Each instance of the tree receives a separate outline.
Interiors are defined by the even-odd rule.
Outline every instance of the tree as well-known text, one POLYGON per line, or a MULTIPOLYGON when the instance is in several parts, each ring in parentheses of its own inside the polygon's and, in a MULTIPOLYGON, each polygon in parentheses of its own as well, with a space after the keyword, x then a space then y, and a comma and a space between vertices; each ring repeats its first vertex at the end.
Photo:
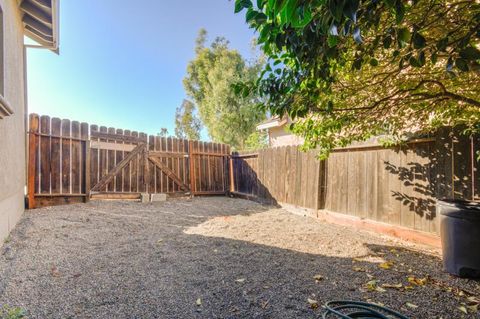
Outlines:
POLYGON ((255 132, 255 126, 265 118, 265 112, 255 106, 261 101, 254 92, 248 93, 241 96, 236 96, 232 89, 232 85, 239 81, 251 81, 258 77, 261 70, 261 61, 257 59, 249 63, 235 50, 230 49, 228 41, 224 38, 216 38, 209 47, 205 47, 206 37, 206 32, 202 29, 196 43, 196 56, 188 65, 187 74, 184 80, 184 86, 187 93, 192 99, 198 108, 199 116, 209 135, 213 141, 229 144, 236 149, 245 149, 246 141, 251 134, 255 132))
POLYGON ((412 1, 394 0, 283 0, 258 0, 255 5, 249 0, 237 0, 235 12, 246 9, 246 19, 250 26, 259 32, 259 42, 268 59, 266 66, 258 79, 236 87, 237 92, 254 91, 266 99, 265 108, 278 115, 289 114, 295 121, 292 130, 305 138, 305 149, 319 148, 321 157, 326 157, 333 148, 378 135, 386 135, 388 141, 402 141, 410 134, 427 133, 443 125, 464 125, 471 131, 480 129, 480 88, 478 81, 480 66, 480 6, 476 1, 416 0, 412 1))
POLYGON ((180 107, 177 107, 175 115, 175 134, 177 138, 195 140, 199 140, 202 126, 200 119, 196 117, 195 110, 195 105, 190 101, 184 99, 180 107))
POLYGON ((169 136, 169 132, 167 128, 161 128, 159 133, 157 133, 157 136, 160 137, 167 137, 169 136))

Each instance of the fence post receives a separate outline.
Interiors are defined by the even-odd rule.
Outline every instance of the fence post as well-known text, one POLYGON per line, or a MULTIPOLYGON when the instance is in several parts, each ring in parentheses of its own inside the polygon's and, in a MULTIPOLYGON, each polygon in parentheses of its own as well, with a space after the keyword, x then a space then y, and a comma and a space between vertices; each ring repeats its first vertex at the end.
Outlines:
POLYGON ((29 137, 28 160, 28 208, 31 209, 35 208, 35 186, 36 164, 36 153, 37 137, 36 133, 38 133, 39 125, 39 119, 37 114, 31 114, 29 124, 29 137))

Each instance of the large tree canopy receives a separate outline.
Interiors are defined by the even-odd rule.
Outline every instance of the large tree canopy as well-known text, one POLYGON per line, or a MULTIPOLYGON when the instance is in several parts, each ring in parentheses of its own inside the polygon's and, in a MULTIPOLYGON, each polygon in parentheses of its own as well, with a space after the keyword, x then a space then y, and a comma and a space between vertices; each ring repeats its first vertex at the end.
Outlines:
POLYGON ((479 52, 480 34, 480 5, 475 1, 411 0, 260 0, 253 2, 249 0, 237 0, 235 11, 245 10, 247 23, 259 32, 259 42, 268 59, 266 67, 257 81, 245 86, 236 86, 237 91, 256 91, 266 99, 265 108, 278 115, 289 114, 295 121, 293 131, 305 137, 305 148, 319 148, 321 156, 327 156, 332 148, 345 145, 357 140, 364 140, 376 135, 385 135, 398 142, 413 132, 428 132, 440 126, 464 124, 471 129, 478 129, 480 118, 479 52))
POLYGON ((210 136, 214 141, 229 144, 236 149, 244 149, 249 147, 249 143, 257 141, 255 131, 256 126, 265 116, 264 112, 256 107, 260 100, 254 93, 237 97, 231 89, 232 85, 239 81, 252 81, 258 77, 262 67, 258 60, 248 64, 237 51, 229 48, 228 41, 223 38, 216 38, 210 46, 205 48, 206 32, 202 29, 196 42, 196 57, 188 64, 187 75, 184 79, 184 86, 187 93, 193 100, 198 108, 198 112, 202 122, 207 129, 210 136))

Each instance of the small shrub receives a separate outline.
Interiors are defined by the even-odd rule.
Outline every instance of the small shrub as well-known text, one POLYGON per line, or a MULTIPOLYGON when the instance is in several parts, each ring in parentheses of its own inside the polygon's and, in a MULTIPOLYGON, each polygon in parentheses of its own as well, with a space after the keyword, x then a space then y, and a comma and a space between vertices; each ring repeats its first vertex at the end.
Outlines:
POLYGON ((7 305, 4 305, 0 310, 0 319, 19 319, 26 318, 26 312, 22 308, 16 307, 11 307, 7 305))

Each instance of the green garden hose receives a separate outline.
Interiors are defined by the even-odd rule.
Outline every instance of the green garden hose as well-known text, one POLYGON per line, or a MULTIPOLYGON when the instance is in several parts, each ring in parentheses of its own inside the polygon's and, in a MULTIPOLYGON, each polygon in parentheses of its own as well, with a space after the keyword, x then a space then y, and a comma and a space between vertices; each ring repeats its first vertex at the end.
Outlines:
POLYGON ((364 302, 352 301, 329 301, 324 306, 325 310, 321 317, 324 319, 332 319, 336 318, 349 319, 409 319, 409 318, 393 310, 374 304, 364 302))

